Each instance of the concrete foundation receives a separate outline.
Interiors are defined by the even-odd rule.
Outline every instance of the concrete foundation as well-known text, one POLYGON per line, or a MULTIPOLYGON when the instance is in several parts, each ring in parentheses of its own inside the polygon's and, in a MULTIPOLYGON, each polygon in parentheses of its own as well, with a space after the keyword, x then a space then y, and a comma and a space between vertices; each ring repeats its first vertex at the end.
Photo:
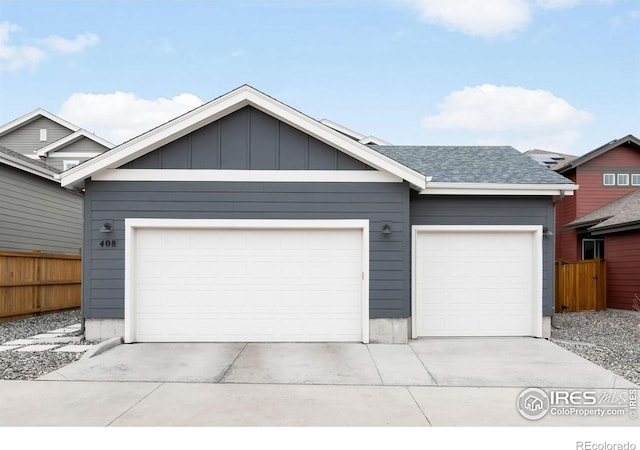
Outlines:
POLYGON ((379 318, 377 319, 370 319, 369 324, 370 343, 385 344, 407 344, 410 337, 411 327, 410 318, 379 318))
POLYGON ((551 337, 551 316, 543 316, 542 321, 542 337, 546 339, 550 339, 551 337))
POLYGON ((124 336, 124 319, 86 319, 85 324, 85 336, 87 340, 96 341, 102 341, 116 337, 120 337, 124 336))

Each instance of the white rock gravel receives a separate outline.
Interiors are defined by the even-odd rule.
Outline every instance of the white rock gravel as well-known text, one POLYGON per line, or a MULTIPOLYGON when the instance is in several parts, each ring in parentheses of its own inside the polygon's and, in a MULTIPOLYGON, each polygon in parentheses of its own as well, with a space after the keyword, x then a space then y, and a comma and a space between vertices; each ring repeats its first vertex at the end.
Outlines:
POLYGON ((640 318, 640 313, 635 311, 608 310, 604 311, 588 311, 558 314, 554 315, 551 337, 552 342, 613 372, 636 384, 640 385, 640 339, 638 325, 640 318))
MULTIPOLYGON (((43 351, 29 351, 32 345, 16 347, 10 350, 0 351, 0 379, 7 380, 32 380, 75 361, 82 357, 82 353, 72 352, 55 352, 54 350, 62 346, 62 343, 43 351)), ((76 310, 49 314, 10 322, 0 323, 0 347, 5 347, 1 344, 13 341, 19 341, 40 334, 72 325, 81 321, 80 312, 76 310)), ((37 340, 30 340, 31 344, 40 345, 37 340)), ((88 344, 81 337, 79 344, 88 344)))

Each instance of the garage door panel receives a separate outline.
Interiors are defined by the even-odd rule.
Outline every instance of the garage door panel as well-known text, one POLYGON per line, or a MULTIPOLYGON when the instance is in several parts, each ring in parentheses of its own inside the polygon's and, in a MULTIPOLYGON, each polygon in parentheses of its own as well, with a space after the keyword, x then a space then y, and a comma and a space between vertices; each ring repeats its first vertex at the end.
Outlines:
POLYGON ((414 289, 416 325, 415 330, 417 336, 479 336, 534 335, 535 275, 535 247, 534 232, 530 229, 524 231, 454 230, 417 230, 414 236, 415 260, 414 289))
POLYGON ((362 257, 362 230, 356 229, 264 229, 185 229, 143 228, 136 231, 134 273, 136 277, 134 301, 136 341, 362 341, 362 257))

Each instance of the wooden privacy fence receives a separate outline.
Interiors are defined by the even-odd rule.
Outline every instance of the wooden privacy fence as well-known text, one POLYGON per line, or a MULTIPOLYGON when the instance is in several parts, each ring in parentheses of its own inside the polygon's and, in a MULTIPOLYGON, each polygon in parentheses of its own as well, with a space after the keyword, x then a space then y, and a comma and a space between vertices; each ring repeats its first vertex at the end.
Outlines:
POLYGON ((606 261, 601 259, 594 259, 574 262, 556 261, 555 270, 555 313, 591 310, 597 311, 606 309, 606 261))
POLYGON ((34 251, 30 253, 16 252, 0 252, 0 322, 4 322, 21 317, 29 317, 39 313, 80 307, 81 297, 81 255, 49 254, 34 251))

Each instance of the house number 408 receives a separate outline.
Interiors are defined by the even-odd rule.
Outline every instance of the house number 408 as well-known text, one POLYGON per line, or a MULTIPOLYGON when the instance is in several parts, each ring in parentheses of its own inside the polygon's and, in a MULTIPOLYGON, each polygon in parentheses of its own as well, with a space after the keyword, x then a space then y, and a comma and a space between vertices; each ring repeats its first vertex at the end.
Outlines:
POLYGON ((99 243, 100 247, 116 247, 117 245, 117 241, 115 240, 101 240, 99 243))

